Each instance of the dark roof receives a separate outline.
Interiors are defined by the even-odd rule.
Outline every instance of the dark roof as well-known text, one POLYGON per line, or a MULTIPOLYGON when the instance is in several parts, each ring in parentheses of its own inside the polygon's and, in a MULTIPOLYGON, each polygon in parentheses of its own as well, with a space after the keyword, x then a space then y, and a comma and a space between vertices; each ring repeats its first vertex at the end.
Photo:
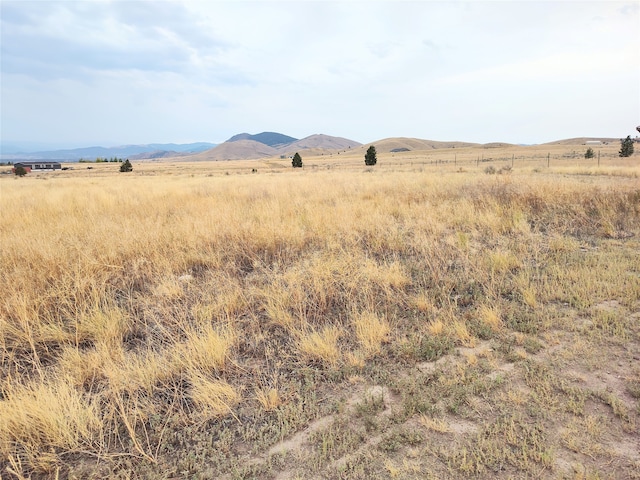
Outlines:
POLYGON ((14 165, 30 166, 47 164, 54 165, 61 165, 61 163, 57 161, 45 160, 41 160, 43 161, 23 161, 15 162, 14 165))

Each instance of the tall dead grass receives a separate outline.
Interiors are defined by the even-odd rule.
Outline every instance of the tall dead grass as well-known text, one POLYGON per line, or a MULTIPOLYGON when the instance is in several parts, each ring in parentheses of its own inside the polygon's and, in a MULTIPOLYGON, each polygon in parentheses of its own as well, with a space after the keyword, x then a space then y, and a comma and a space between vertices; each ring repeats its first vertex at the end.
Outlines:
MULTIPOLYGON (((147 176, 2 180, 0 307, 0 448, 5 458, 19 458, 26 473, 36 467, 38 453, 59 454, 80 449, 107 456, 112 450, 109 431, 124 430, 135 442, 146 417, 127 413, 123 399, 129 399, 132 411, 168 412, 167 399, 181 406, 184 417, 215 419, 247 404, 243 391, 253 392, 265 411, 276 410, 283 400, 277 390, 256 390, 257 374, 272 369, 290 372, 307 362, 335 372, 385 353, 382 346, 411 338, 413 328, 432 337, 449 336, 461 346, 474 346, 479 334, 475 319, 490 332, 500 332, 507 326, 525 331, 538 326, 510 315, 514 308, 531 309, 556 300, 589 303, 606 294, 602 289, 607 278, 622 275, 629 259, 619 258, 596 277, 592 269, 603 267, 604 257, 568 270, 564 265, 580 252, 581 238, 625 238, 640 228, 640 189, 624 180, 587 183, 568 177, 529 176, 502 178, 453 173, 445 175, 379 170, 313 171, 289 174, 194 177, 147 176), (555 259, 559 262, 541 274, 540 265, 555 259)), ((625 294, 628 303, 638 302, 637 283, 630 280, 625 294)))

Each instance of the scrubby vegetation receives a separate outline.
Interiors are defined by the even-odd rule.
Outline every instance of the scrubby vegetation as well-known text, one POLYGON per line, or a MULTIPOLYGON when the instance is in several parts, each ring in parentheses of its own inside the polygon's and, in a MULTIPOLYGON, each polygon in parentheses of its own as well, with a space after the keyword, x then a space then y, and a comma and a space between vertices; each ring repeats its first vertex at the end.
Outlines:
POLYGON ((27 174, 27 170, 22 166, 21 165, 14 167, 14 173, 16 176, 23 177, 27 174))
POLYGON ((472 172, 361 170, 206 176, 136 176, 59 177, 45 183, 31 178, 3 184, 0 326, 0 467, 3 477, 62 478, 439 478, 639 478, 640 354, 640 193, 636 176, 552 174, 478 175, 483 166, 472 172))
POLYGON ((593 149, 590 147, 588 147, 584 155, 585 159, 589 159, 594 158, 595 155, 593 149))

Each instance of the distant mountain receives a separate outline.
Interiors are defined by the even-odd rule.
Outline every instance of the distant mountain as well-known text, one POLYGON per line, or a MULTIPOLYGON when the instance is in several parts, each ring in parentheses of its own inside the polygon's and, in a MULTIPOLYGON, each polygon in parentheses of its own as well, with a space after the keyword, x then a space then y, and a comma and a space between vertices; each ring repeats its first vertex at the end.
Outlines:
POLYGON ((254 135, 246 133, 237 134, 230 138, 227 142, 233 142, 243 140, 250 140, 274 147, 285 145, 297 141, 298 139, 289 136, 274 132, 264 132, 254 135))
POLYGON ((131 160, 157 159, 162 158, 172 158, 188 156, 194 155, 194 152, 182 152, 171 150, 153 150, 155 151, 141 153, 139 154, 126 156, 131 160))
POLYGON ((239 140, 228 141, 221 144, 212 149, 202 152, 190 157, 189 160, 195 161, 228 160, 233 160, 256 159, 274 156, 278 154, 278 150, 266 144, 252 140, 244 139, 239 140))
POLYGON ((216 146, 217 144, 206 142, 194 142, 196 143, 180 144, 171 143, 167 144, 149 144, 148 147, 153 147, 158 150, 170 150, 178 152, 187 153, 195 153, 207 150, 212 148, 216 146))
POLYGON ((318 134, 298 140, 292 137, 273 132, 265 132, 255 135, 245 133, 235 135, 225 142, 212 149, 189 158, 191 160, 228 160, 255 159, 271 157, 278 155, 291 155, 299 151, 312 151, 314 155, 319 155, 324 152, 329 152, 359 147, 360 143, 344 138, 318 134))
MULTIPOLYGON (((177 152, 178 155, 193 154, 213 148, 216 144, 204 142, 196 142, 198 143, 180 144, 155 144, 133 145, 126 145, 114 147, 103 147, 99 146, 71 149, 22 153, 2 154, 2 160, 57 160, 76 161, 80 159, 110 158, 114 157, 125 158, 142 155, 147 153, 160 151, 171 152, 177 152)), ((140 158, 151 158, 149 157, 137 157, 140 158)))
POLYGON ((292 154, 300 150, 314 149, 333 150, 343 150, 358 147, 362 145, 358 142, 341 137, 337 137, 321 134, 312 135, 283 146, 278 149, 281 153, 287 154, 290 153, 292 154))

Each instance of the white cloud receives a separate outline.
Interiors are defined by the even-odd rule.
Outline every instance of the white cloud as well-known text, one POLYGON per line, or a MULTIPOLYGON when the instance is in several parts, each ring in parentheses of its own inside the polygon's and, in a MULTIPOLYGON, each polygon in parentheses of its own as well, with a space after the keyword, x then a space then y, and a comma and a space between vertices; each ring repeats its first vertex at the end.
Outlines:
POLYGON ((438 79, 437 83, 448 85, 458 85, 493 82, 500 83, 525 82, 540 82, 544 81, 555 82, 569 81, 574 82, 586 81, 591 77, 606 77, 638 73, 638 55, 636 49, 628 48, 624 50, 614 51, 595 50, 586 52, 562 52, 542 57, 518 60, 514 62, 466 72, 447 77, 442 77, 438 79))
POLYGON ((623 135, 627 124, 638 123, 640 14, 637 2, 586 1, 456 2, 395 2, 151 1, 18 2, 2 1, 2 140, 101 139, 119 143, 204 140, 221 141, 240 131, 275 130, 298 137, 321 132, 367 141, 393 135, 484 141, 536 142, 577 135, 623 135), (586 116, 585 100, 595 98, 608 99, 590 107, 586 116), (467 121, 479 126, 472 130, 460 128, 467 121), (553 121, 542 120, 557 108, 553 121))

